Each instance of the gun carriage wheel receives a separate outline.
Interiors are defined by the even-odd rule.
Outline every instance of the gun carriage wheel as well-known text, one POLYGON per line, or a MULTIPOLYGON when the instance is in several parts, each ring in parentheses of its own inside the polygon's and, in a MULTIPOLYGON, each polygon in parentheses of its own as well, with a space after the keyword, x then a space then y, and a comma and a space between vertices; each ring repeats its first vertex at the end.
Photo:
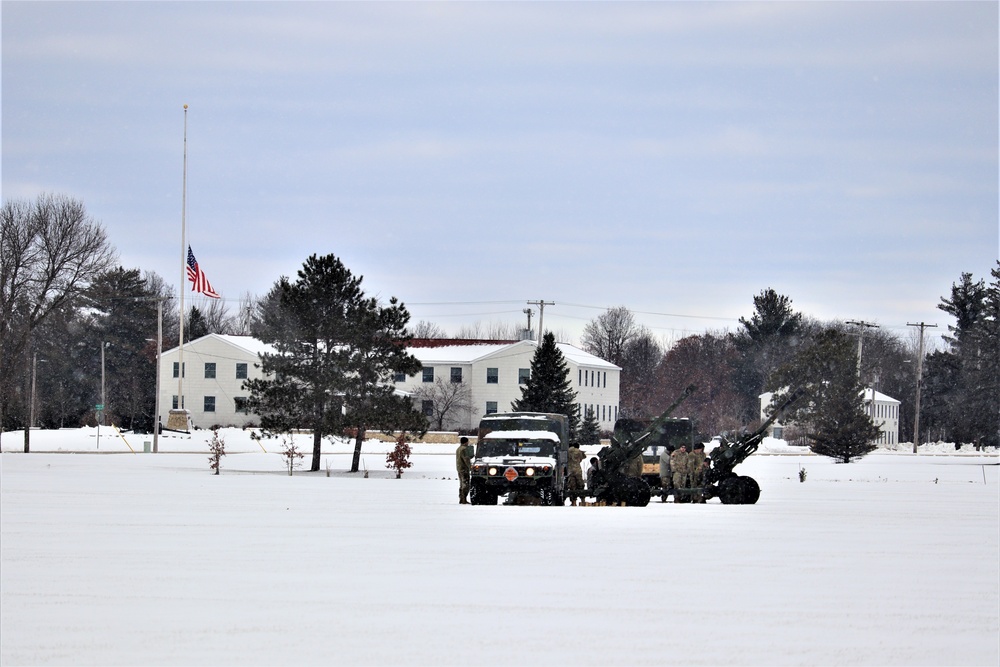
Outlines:
POLYGON ((746 476, 736 476, 725 479, 719 483, 719 494, 720 499, 723 504, 755 504, 759 498, 760 494, 760 488, 757 482, 753 478, 746 476))

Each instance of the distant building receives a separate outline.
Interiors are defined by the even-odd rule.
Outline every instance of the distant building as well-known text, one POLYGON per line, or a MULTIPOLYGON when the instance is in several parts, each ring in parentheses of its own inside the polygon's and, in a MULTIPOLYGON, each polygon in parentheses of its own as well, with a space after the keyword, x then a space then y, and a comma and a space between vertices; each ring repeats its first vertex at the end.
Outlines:
POLYGON ((261 378, 263 374, 258 367, 260 352, 273 352, 274 348, 252 337, 211 334, 184 344, 182 370, 179 363, 179 347, 161 353, 160 396, 160 421, 165 427, 170 409, 186 408, 189 412, 192 425, 201 428, 216 426, 242 426, 248 424, 259 424, 259 417, 246 411, 246 401, 249 394, 243 387, 244 380, 261 378), (178 405, 178 375, 183 373, 183 405, 178 405))
MULTIPOLYGON (((870 387, 863 390, 864 401, 868 414, 872 415, 874 423, 880 427, 880 434, 875 444, 898 444, 899 432, 899 411, 900 401, 874 390, 874 406, 872 406, 872 399, 873 391, 870 387)), ((766 412, 773 396, 773 392, 765 392, 759 396, 760 400, 760 417, 762 421, 767 418, 766 412)), ((779 421, 772 424, 768 430, 768 436, 783 439, 783 426, 779 421)))
MULTIPOLYGON (((438 378, 469 384, 471 408, 463 414, 450 415, 443 426, 450 430, 475 428, 483 414, 510 411, 512 403, 521 397, 521 387, 529 376, 531 362, 537 347, 536 341, 489 341, 446 339, 417 339, 408 350, 424 365, 422 371, 412 376, 399 375, 392 379, 397 391, 410 395, 438 378)), ((247 391, 243 389, 243 380, 263 377, 259 366, 259 353, 275 351, 273 347, 251 337, 210 334, 184 345, 183 407, 189 411, 192 425, 201 428, 258 424, 260 418, 246 411, 247 391)), ((592 408, 602 430, 611 430, 619 412, 620 367, 568 344, 558 343, 558 347, 566 361, 582 418, 586 409, 592 408)), ((178 408, 178 347, 161 353, 160 418, 165 426, 170 408, 178 408)), ((414 405, 419 410, 425 406, 414 405)))
MULTIPOLYGON (((397 376, 394 381, 397 388, 410 394, 438 378, 444 378, 450 382, 467 382, 470 387, 472 409, 467 414, 454 416, 445 423, 447 429, 468 429, 477 427, 480 418, 486 414, 511 411, 512 402, 521 398, 521 388, 529 376, 531 363, 537 348, 537 341, 488 341, 441 339, 414 340, 408 351, 421 361, 424 370, 414 376, 397 376)), ((593 410, 602 430, 612 430, 619 411, 620 367, 568 344, 556 343, 570 370, 569 377, 579 405, 581 420, 588 408, 593 410)))

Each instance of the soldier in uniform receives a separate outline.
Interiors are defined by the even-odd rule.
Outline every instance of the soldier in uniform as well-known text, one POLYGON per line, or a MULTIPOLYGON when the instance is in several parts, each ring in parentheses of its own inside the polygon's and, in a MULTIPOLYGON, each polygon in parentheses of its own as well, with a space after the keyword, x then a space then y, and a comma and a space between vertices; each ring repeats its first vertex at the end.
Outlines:
POLYGON ((626 476, 632 478, 642 478, 643 467, 642 452, 640 451, 637 455, 628 461, 625 470, 626 476))
POLYGON ((698 443, 694 445, 693 451, 688 456, 688 468, 690 483, 690 487, 699 489, 693 493, 692 501, 698 503, 705 503, 704 497, 700 489, 703 484, 704 470, 704 464, 706 460, 706 456, 704 450, 704 444, 698 443))
POLYGON ((673 487, 673 483, 670 459, 671 454, 674 450, 674 446, 668 446, 663 448, 659 456, 659 474, 661 485, 661 502, 666 502, 666 497, 673 487))
POLYGON ((586 476, 586 485, 587 489, 591 495, 596 495, 596 490, 595 488, 598 481, 599 471, 599 459, 593 456, 590 460, 590 464, 586 476))
POLYGON ((670 455, 670 464, 673 476, 674 502, 683 502, 687 500, 684 491, 689 488, 688 475, 688 453, 686 444, 682 444, 670 455))
POLYGON ((582 498, 582 492, 584 489, 584 478, 581 463, 586 458, 586 454, 582 452, 578 443, 574 442, 570 444, 568 454, 567 491, 572 505, 576 506, 578 501, 582 498))
POLYGON ((459 504, 469 504, 468 497, 470 488, 471 476, 471 467, 474 454, 474 449, 466 436, 460 437, 460 443, 456 451, 456 467, 459 479, 460 486, 459 491, 459 504))

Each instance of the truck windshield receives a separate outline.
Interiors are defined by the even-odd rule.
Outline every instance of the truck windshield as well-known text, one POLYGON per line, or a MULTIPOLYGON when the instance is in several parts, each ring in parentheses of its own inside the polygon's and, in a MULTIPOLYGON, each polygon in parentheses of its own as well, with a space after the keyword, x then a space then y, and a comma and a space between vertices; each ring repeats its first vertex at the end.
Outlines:
POLYGON ((555 456, 555 442, 550 440, 505 439, 486 439, 478 445, 477 457, 510 456, 555 456))

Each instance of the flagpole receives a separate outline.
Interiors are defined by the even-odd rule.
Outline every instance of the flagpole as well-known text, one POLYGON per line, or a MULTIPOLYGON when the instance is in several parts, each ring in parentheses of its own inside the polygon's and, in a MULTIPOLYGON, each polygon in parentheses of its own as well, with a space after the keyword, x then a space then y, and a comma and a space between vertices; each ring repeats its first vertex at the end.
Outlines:
POLYGON ((170 410, 167 427, 171 429, 185 431, 189 431, 188 414, 184 406, 183 393, 184 361, 183 357, 184 335, 184 299, 186 272, 186 184, 187 158, 187 117, 188 105, 184 103, 183 150, 182 195, 181 235, 181 263, 179 313, 178 375, 177 407, 170 410))
POLYGON ((183 355, 184 335, 184 287, 186 276, 186 179, 187 157, 187 117, 188 105, 184 104, 183 162, 182 183, 181 249, 180 297, 179 302, 180 309, 179 326, 179 356, 178 379, 178 410, 184 409, 183 394, 182 390, 184 371, 183 355))

